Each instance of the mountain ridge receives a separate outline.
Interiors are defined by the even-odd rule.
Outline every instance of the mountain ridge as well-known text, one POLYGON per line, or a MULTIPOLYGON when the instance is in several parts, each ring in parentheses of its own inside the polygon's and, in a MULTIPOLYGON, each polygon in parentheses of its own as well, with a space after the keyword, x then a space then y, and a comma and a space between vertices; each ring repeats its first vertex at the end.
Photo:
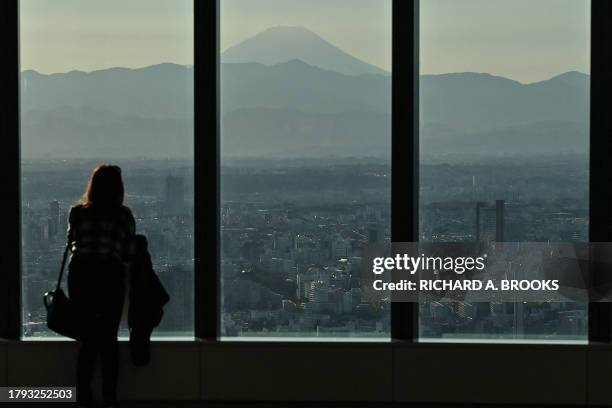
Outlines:
MULTIPOLYGON (((419 78, 470 77, 474 77, 498 79, 515 83, 519 85, 528 86, 544 82, 556 80, 563 80, 568 77, 583 79, 589 79, 591 75, 579 71, 571 70, 554 75, 549 78, 527 83, 523 83, 517 80, 499 75, 481 72, 468 71, 433 74, 420 74, 419 78)), ((108 72, 134 72, 151 71, 153 68, 164 67, 186 71, 193 71, 193 65, 183 65, 172 63, 160 63, 137 68, 123 67, 113 67, 94 70, 90 71, 74 70, 65 72, 51 73, 42 73, 34 69, 29 69, 21 71, 21 75, 28 77, 32 76, 47 77, 65 76, 73 74, 98 74, 108 72)), ((341 72, 325 69, 309 63, 299 58, 293 58, 291 60, 271 65, 255 62, 227 63, 222 63, 222 65, 228 64, 235 65, 250 65, 267 67, 271 67, 296 64, 297 65, 301 64, 327 71, 335 72, 341 74, 341 72)), ((370 75, 376 76, 378 74, 363 74, 370 75)))
POLYGON ((325 39, 316 33, 304 27, 288 26, 274 26, 262 31, 227 49, 221 53, 221 63, 258 62, 269 66, 295 59, 299 59, 307 63, 324 69, 328 69, 350 75, 374 74, 389 75, 389 73, 381 68, 360 59, 346 52, 325 39))
MULTIPOLYGON (((388 156, 390 151, 391 113, 391 73, 350 55, 307 28, 286 26, 270 28, 226 50, 220 57, 221 118, 223 133, 222 153, 226 156, 270 155, 283 156, 388 156)), ((81 157, 102 152, 111 156, 153 154, 186 157, 193 150, 194 67, 166 62, 137 68, 115 67, 96 70, 45 74, 26 69, 21 75, 22 141, 31 154, 81 157)), ((420 115, 423 145, 430 151, 443 150, 489 154, 515 153, 523 149, 531 153, 557 149, 582 152, 588 122, 589 74, 568 71, 544 80, 528 83, 486 73, 470 72, 420 75, 420 115)))

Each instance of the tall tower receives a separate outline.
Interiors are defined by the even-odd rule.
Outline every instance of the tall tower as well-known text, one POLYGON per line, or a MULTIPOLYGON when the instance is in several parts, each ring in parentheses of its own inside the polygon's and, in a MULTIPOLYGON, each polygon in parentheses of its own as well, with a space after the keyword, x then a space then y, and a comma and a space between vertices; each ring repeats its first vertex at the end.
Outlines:
POLYGON ((496 218, 496 242, 504 242, 505 234, 505 200, 496 200, 496 212, 495 210, 496 218))
POLYGON ((476 242, 484 241, 488 242, 490 241, 503 242, 505 238, 505 200, 496 200, 495 204, 495 208, 488 206, 483 202, 476 202, 476 220, 475 224, 476 230, 476 242))
POLYGON ((475 236, 477 242, 480 242, 481 238, 481 211, 484 206, 484 202, 477 202, 476 205, 476 223, 475 221, 476 232, 475 236))

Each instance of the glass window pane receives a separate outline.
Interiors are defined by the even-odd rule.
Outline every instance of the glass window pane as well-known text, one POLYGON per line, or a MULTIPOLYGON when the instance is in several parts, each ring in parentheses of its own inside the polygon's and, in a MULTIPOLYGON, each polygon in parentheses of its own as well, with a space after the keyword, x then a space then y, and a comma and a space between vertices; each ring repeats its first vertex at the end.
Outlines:
POLYGON ((147 235, 154 268, 172 297, 161 325, 155 333, 161 336, 193 336, 193 17, 192 0, 107 0, 99 2, 75 0, 21 0, 20 4, 21 100, 23 334, 26 338, 53 336, 46 328, 42 295, 55 284, 65 243, 68 211, 81 197, 93 167, 101 162, 121 165, 126 186, 126 203, 134 212, 138 232, 147 235))
MULTIPOLYGON (((567 242, 588 240, 588 197, 590 2, 586 0, 428 0, 421 2, 420 39, 421 191, 420 236, 423 241, 548 241, 567 242)), ((587 329, 587 305, 572 303, 480 303, 425 303, 420 305, 420 335, 422 339, 507 339, 537 341, 585 341, 587 329)))
POLYGON ((221 0, 222 208, 222 335, 226 337, 340 337, 389 338, 390 303, 372 302, 361 293, 361 250, 368 242, 389 240, 390 195, 391 33, 391 0, 221 0))

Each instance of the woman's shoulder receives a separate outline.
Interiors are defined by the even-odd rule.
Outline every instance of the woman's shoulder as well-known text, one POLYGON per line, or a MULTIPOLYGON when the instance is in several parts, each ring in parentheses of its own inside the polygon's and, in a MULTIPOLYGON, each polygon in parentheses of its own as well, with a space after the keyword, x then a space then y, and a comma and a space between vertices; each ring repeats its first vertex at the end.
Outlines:
POLYGON ((120 208, 120 211, 124 214, 132 216, 133 215, 132 210, 128 207, 124 205, 123 204, 120 208))
POLYGON ((86 208, 84 205, 80 204, 76 204, 71 207, 69 213, 71 218, 79 214, 84 212, 86 208))
POLYGON ((133 220, 134 218, 132 211, 130 208, 124 205, 122 205, 119 210, 121 215, 126 218, 133 220))
POLYGON ((73 211, 80 211, 87 207, 80 203, 78 204, 73 205, 70 209, 71 213, 73 211))
POLYGON ((92 216, 98 216, 107 217, 109 216, 114 217, 119 216, 123 218, 133 219, 133 215, 131 209, 128 207, 123 205, 119 207, 111 208, 106 207, 104 208, 95 208, 92 206, 88 206, 81 204, 76 204, 70 208, 70 213, 71 217, 75 217, 80 215, 89 214, 92 216))

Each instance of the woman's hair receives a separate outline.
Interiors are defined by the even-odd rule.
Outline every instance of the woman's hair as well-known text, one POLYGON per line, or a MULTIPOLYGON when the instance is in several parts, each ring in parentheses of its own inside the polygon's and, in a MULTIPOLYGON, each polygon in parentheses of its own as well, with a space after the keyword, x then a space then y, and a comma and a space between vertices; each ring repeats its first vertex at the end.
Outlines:
POLYGON ((124 186, 121 174, 121 168, 117 166, 104 164, 97 167, 93 170, 85 192, 79 202, 84 206, 89 207, 94 205, 100 207, 117 207, 123 205, 124 197, 124 186))

